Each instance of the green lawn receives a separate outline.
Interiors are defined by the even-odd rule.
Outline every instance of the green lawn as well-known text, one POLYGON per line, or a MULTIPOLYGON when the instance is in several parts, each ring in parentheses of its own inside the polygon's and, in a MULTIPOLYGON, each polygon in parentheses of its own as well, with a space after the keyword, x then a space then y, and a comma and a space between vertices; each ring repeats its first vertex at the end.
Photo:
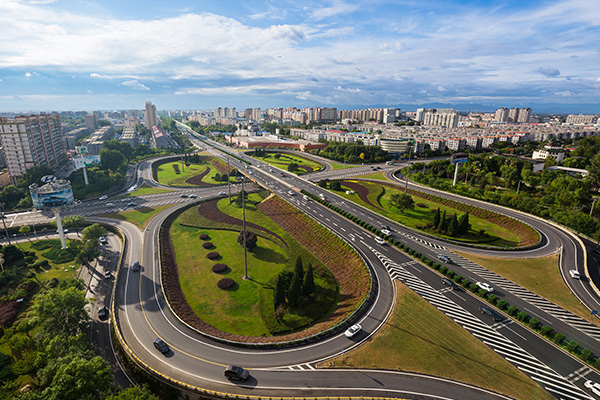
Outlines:
POLYGON ((146 184, 143 184, 142 186, 134 191, 127 194, 121 197, 132 197, 141 196, 149 194, 154 194, 161 193, 172 192, 171 190, 163 189, 152 187, 146 184))
MULTIPOLYGON (((263 231, 254 230, 259 236, 257 246, 252 252, 247 252, 249 280, 244 280, 244 251, 236 240, 242 227, 224 224, 202 218, 195 206, 185 212, 171 225, 171 236, 175 251, 181 286, 188 302, 197 315, 205 321, 223 331, 250 336, 269 336, 281 332, 286 333, 305 326, 331 309, 336 297, 336 285, 329 271, 315 258, 268 218, 258 211, 253 203, 262 200, 257 194, 249 195, 246 211, 246 219, 279 235, 285 242, 263 231), (307 302, 300 312, 286 314, 281 323, 274 320, 273 291, 276 275, 283 270, 292 270, 298 255, 302 258, 305 269, 310 261, 315 271, 315 284, 324 302, 307 302), (233 289, 223 291, 217 287, 218 280, 227 277, 237 282, 233 289), (199 235, 204 233, 208 235, 215 248, 207 249, 202 248, 199 235), (213 273, 210 268, 216 263, 225 263, 229 268, 222 274, 213 273), (210 260, 205 256, 215 250, 221 257, 217 260, 210 260)), ((219 208, 231 216, 241 218, 241 209, 234 204, 228 205, 227 198, 219 201, 219 208)))
POLYGON ((335 162, 330 162, 330 164, 333 170, 346 169, 352 168, 359 167, 359 165, 349 164, 339 164, 335 162))
MULTIPOLYGON (((439 207, 442 213, 446 211, 448 215, 455 214, 460 217, 463 213, 457 210, 416 196, 412 196, 415 203, 414 210, 405 210, 400 214, 396 208, 390 207, 389 202, 393 193, 398 192, 403 192, 401 188, 396 189, 371 182, 357 181, 353 181, 369 189, 368 199, 377 207, 371 206, 361 200, 357 194, 346 194, 347 187, 342 186, 342 191, 336 193, 402 224, 416 229, 420 229, 433 219, 435 210, 439 207)), ((516 247, 519 243, 519 239, 517 235, 510 231, 502 227, 480 218, 470 215, 469 220, 472 234, 465 238, 454 238, 443 235, 437 235, 466 243, 475 243, 506 247, 516 247), (484 228, 489 237, 479 237, 474 233, 484 228)))
MULTIPOLYGON (((203 173, 209 168, 211 169, 208 174, 202 178, 202 183, 215 184, 226 183, 224 182, 219 182, 213 179, 218 172, 217 168, 213 164, 213 162, 223 162, 217 159, 213 160, 211 157, 211 162, 192 163, 188 166, 182 167, 182 162, 173 162, 160 165, 157 169, 157 174, 158 182, 165 185, 195 187, 196 185, 186 182, 188 179, 203 173)), ((231 182, 235 181, 232 176, 231 182)))
POLYGON ((133 223, 143 230, 149 221, 157 214, 167 208, 171 207, 173 205, 162 205, 164 206, 152 207, 145 207, 127 211, 123 211, 118 213, 114 213, 104 214, 103 217, 113 218, 126 221, 133 223))
POLYGON ((492 271, 532 291, 553 302, 581 317, 597 325, 600 325, 600 320, 591 316, 589 310, 582 305, 565 284, 560 273, 558 263, 559 259, 557 255, 537 258, 517 259, 489 257, 484 257, 469 253, 457 252, 459 255, 479 264, 492 271))
MULTIPOLYGON (((60 280, 71 279, 75 278, 75 271, 79 268, 79 264, 75 263, 73 260, 62 263, 53 262, 54 256, 46 257, 43 255, 51 251, 59 257, 65 257, 65 259, 74 258, 76 254, 72 250, 66 249, 61 249, 60 239, 49 239, 38 241, 17 243, 17 246, 23 251, 32 251, 37 255, 37 261, 49 260, 49 267, 40 267, 36 270, 29 269, 31 272, 35 273, 38 280, 42 282, 48 281, 54 278, 60 280), (35 249, 37 248, 47 247, 44 249, 35 249)), ((75 242, 75 240, 67 239, 67 246, 75 242)))
POLYGON ((520 371, 457 324, 402 284, 397 284, 397 298, 392 315, 377 335, 355 350, 323 363, 322 367, 372 368, 415 372, 444 377, 482 387, 521 400, 551 400, 553 397, 520 371))
POLYGON ((299 175, 306 173, 306 170, 301 167, 307 167, 312 168, 313 172, 323 169, 323 165, 319 163, 309 159, 302 157, 298 155, 287 153, 280 153, 280 157, 278 159, 274 157, 277 153, 267 153, 266 157, 254 157, 257 159, 266 163, 277 167, 283 169, 287 171, 288 165, 292 163, 296 163, 300 168, 295 173, 299 175))

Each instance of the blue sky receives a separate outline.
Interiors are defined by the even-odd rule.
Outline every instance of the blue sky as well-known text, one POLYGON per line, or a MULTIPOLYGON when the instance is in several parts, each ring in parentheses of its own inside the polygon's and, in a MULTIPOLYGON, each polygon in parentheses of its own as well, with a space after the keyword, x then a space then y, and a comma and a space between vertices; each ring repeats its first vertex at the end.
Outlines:
POLYGON ((597 0, 541 1, 413 0, 196 1, 70 0, 0 0, 0 111, 125 109, 141 107, 149 99, 160 109, 210 109, 217 107, 335 106, 339 108, 359 108, 373 106, 399 106, 407 110, 430 104, 449 104, 459 108, 532 107, 534 112, 561 110, 600 113, 600 7, 597 0))

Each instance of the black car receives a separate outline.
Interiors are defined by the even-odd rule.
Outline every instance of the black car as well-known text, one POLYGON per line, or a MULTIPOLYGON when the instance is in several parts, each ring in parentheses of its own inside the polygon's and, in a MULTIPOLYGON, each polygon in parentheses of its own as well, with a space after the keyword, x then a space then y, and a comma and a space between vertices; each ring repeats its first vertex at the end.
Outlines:
POLYGON ((502 319, 502 317, 495 312, 490 308, 485 306, 480 306, 479 309, 481 313, 487 315, 493 319, 495 321, 501 321, 502 319))
POLYGON ((102 319, 106 317, 107 317, 108 311, 106 305, 102 305, 98 310, 98 316, 101 320, 102 319))
POLYGON ((161 338, 157 339, 153 342, 155 348, 164 354, 170 351, 169 347, 161 338))
POLYGON ((238 366, 228 365, 225 370, 224 373, 225 377, 236 380, 245 381, 249 376, 249 372, 241 367, 238 366))
POLYGON ((180 197, 183 198, 188 198, 188 195, 184 194, 181 194, 180 197))
POLYGON ((441 279, 442 284, 451 286, 453 290, 460 290, 460 288, 455 282, 448 278, 445 278, 445 277, 441 279))

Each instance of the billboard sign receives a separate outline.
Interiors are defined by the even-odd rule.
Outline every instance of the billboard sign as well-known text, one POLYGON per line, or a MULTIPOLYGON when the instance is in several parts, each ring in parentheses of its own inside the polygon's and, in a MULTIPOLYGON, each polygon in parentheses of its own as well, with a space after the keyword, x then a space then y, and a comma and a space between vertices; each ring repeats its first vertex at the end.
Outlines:
POLYGON ((41 178, 41 181, 44 183, 51 183, 55 181, 56 179, 57 178, 53 175, 46 175, 41 178))
POLYGON ((452 164, 463 163, 469 162, 468 161, 468 154, 464 153, 454 153, 451 158, 452 164))
POLYGON ((78 154, 87 154, 88 152, 87 146, 76 146, 75 149, 78 154))
POLYGON ((89 156, 85 156, 73 157, 72 160, 74 164, 75 169, 79 170, 85 167, 88 167, 96 165, 100 165, 101 161, 101 159, 99 155, 87 155, 89 156))
POLYGON ((64 206, 72 204, 74 200, 72 189, 69 181, 61 179, 40 186, 36 184, 29 185, 29 188, 32 200, 33 206, 38 209, 46 209, 64 206))

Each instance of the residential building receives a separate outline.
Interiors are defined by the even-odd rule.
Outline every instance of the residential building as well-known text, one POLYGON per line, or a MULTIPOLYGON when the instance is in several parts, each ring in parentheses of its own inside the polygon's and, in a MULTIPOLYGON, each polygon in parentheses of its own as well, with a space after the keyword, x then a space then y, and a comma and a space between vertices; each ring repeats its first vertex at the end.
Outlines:
POLYGON ((597 116, 595 115, 585 115, 581 114, 577 115, 572 114, 567 116, 566 121, 567 124, 577 125, 592 124, 597 120, 597 116))
POLYGON ((519 109, 517 108, 513 108, 511 109, 510 109, 508 114, 508 118, 507 122, 510 123, 516 123, 518 120, 519 113, 519 109))
POLYGON ((92 130, 96 130, 98 127, 97 117, 96 114, 88 114, 84 116, 84 125, 92 130))
POLYGON ((519 110, 518 118, 517 118, 516 122, 521 123, 529 123, 531 118, 531 108, 523 108, 519 110))
POLYGON ((394 156, 398 156, 402 154, 408 153, 410 139, 404 138, 396 138, 380 136, 378 138, 378 144, 383 150, 387 151, 390 155, 394 156))
POLYGON ((0 141, 3 148, 11 183, 16 184, 19 178, 23 176, 27 169, 35 166, 46 165, 54 169, 60 167, 67 159, 64 139, 61 128, 60 118, 58 114, 48 115, 19 116, 11 120, 0 116, 0 141))
POLYGON ((152 147, 159 148, 169 148, 170 146, 170 139, 157 125, 153 126, 151 130, 152 134, 151 137, 151 141, 152 147))
POLYGON ((70 131, 64 134, 66 146, 66 150, 74 150, 76 146, 78 141, 84 137, 91 134, 94 130, 87 126, 85 127, 81 127, 70 131))
POLYGON ((146 128, 150 129, 154 126, 157 125, 157 121, 156 108, 150 101, 145 102, 144 120, 144 124, 146 128))
POLYGON ((434 139, 430 139, 427 141, 430 146, 431 151, 442 151, 442 152, 446 150, 446 141, 444 140, 434 139))
POLYGON ((504 108, 498 108, 496 111, 494 120, 497 122, 501 122, 504 123, 508 122, 508 117, 509 117, 507 108, 503 107, 504 108))
POLYGON ((458 151, 463 151, 466 147, 466 139, 462 138, 448 138, 447 141, 446 146, 447 146, 449 150, 458 151))
POLYGON ((468 136, 466 139, 466 145, 471 149, 476 151, 480 151, 482 147, 482 143, 483 139, 480 137, 476 136, 468 136))
POLYGON ((458 127, 459 113, 452 109, 431 109, 424 112, 423 124, 426 125, 441 126, 449 128, 458 127))

